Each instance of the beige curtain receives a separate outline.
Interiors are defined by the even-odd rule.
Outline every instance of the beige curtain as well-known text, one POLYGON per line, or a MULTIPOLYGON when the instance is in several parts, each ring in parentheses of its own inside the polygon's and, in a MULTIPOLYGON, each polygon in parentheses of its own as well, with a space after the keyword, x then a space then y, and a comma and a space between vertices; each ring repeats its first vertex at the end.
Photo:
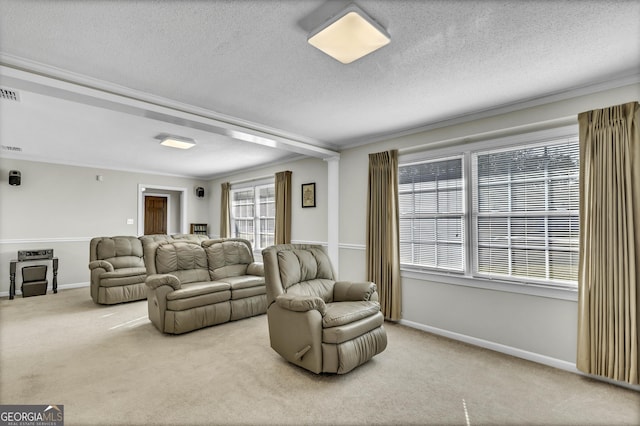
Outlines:
POLYGON ((291 179, 292 171, 284 171, 276 173, 275 178, 275 204, 276 208, 275 217, 275 233, 274 244, 287 244, 291 243, 291 179))
POLYGON ((634 384, 639 384, 639 340, 638 331, 640 320, 638 309, 640 305, 640 227, 640 109, 637 101, 608 108, 581 113, 578 117, 580 137, 580 235, 577 368, 584 372, 634 384))
POLYGON ((220 222, 220 238, 228 238, 231 236, 230 215, 230 188, 231 186, 229 182, 221 183, 221 199, 220 222))
POLYGON ((386 319, 397 321, 401 319, 401 297, 400 274, 399 243, 398 183, 398 150, 369 154, 369 157, 366 258, 367 256, 367 279, 375 283, 378 288, 382 313, 386 319))

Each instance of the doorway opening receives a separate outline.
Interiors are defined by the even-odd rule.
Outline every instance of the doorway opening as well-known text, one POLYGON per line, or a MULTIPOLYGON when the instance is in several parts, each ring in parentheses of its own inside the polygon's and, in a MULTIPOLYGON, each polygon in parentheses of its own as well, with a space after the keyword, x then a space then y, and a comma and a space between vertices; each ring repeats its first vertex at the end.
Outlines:
POLYGON ((138 184, 138 235, 187 233, 187 188, 152 185, 138 184))

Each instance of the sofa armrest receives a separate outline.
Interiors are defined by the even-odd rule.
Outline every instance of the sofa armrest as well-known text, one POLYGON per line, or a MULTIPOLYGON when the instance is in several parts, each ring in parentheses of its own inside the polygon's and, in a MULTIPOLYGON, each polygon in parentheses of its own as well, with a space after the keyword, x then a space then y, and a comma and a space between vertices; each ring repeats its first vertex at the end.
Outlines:
POLYGON ((324 301, 320 297, 304 296, 300 296, 283 294, 277 297, 275 301, 277 305, 286 310, 298 312, 305 312, 313 310, 318 310, 323 317, 326 311, 326 306, 324 301))
POLYGON ((369 282, 359 282, 339 281, 334 284, 333 297, 335 302, 350 301, 367 301, 371 300, 373 294, 376 293, 377 288, 375 283, 369 282))
POLYGON ((95 261, 91 261, 88 266, 90 270, 101 268, 105 270, 107 272, 111 272, 115 271, 113 265, 109 262, 102 260, 97 260, 95 261))
POLYGON ((263 263, 253 262, 255 263, 250 263, 247 268, 246 274, 251 275, 260 276, 264 277, 264 267, 263 263))
POLYGON ((179 279, 176 276, 168 274, 155 274, 147 277, 145 281, 146 285, 152 289, 156 289, 161 286, 166 285, 171 287, 175 290, 181 289, 181 284, 179 279))

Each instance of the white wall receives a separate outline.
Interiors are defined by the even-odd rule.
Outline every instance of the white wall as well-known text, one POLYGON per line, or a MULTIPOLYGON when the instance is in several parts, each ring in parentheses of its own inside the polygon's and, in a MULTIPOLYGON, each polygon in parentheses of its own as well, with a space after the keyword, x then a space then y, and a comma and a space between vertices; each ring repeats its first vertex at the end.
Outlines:
MULTIPOLYGON (((507 348, 508 352, 542 361, 546 358, 569 365, 575 363, 577 326, 577 304, 575 300, 558 299, 455 285, 444 279, 440 281, 431 274, 428 279, 402 275, 402 319, 406 324, 497 349, 507 348)), ((340 279, 361 280, 366 279, 366 264, 365 251, 368 154, 398 148, 401 153, 457 144, 527 131, 539 130, 577 122, 577 113, 640 99, 640 83, 619 88, 531 107, 518 111, 459 124, 453 124, 342 151, 340 163, 340 279)))
MULTIPOLYGON (((137 235, 138 201, 138 184, 166 187, 186 188, 187 198, 187 222, 209 222, 209 207, 206 201, 195 196, 194 186, 205 186, 206 182, 182 178, 26 161, 0 158, 0 295, 9 294, 9 261, 17 256, 17 250, 52 248, 60 261, 58 280, 59 286, 70 286, 89 283, 89 241, 94 236, 137 235), (9 170, 20 170, 22 177, 21 186, 9 186, 8 181, 9 170), (96 179, 97 174, 103 176, 102 182, 96 179), (133 219, 133 224, 127 224, 127 219, 133 219)), ((171 214, 177 220, 177 195, 170 193, 171 214)), ((16 282, 19 290, 21 279, 19 271, 16 282)), ((49 267, 49 281, 51 286, 51 267, 49 267)), ((173 219, 173 227, 177 226, 173 219)))

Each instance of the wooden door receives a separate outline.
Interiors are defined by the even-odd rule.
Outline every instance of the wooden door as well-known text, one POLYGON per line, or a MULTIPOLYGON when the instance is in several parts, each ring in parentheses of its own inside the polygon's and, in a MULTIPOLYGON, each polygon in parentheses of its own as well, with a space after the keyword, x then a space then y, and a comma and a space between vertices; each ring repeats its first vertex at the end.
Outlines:
POLYGON ((145 203, 144 232, 145 235, 156 234, 167 234, 167 198, 163 197, 145 196, 145 203))

